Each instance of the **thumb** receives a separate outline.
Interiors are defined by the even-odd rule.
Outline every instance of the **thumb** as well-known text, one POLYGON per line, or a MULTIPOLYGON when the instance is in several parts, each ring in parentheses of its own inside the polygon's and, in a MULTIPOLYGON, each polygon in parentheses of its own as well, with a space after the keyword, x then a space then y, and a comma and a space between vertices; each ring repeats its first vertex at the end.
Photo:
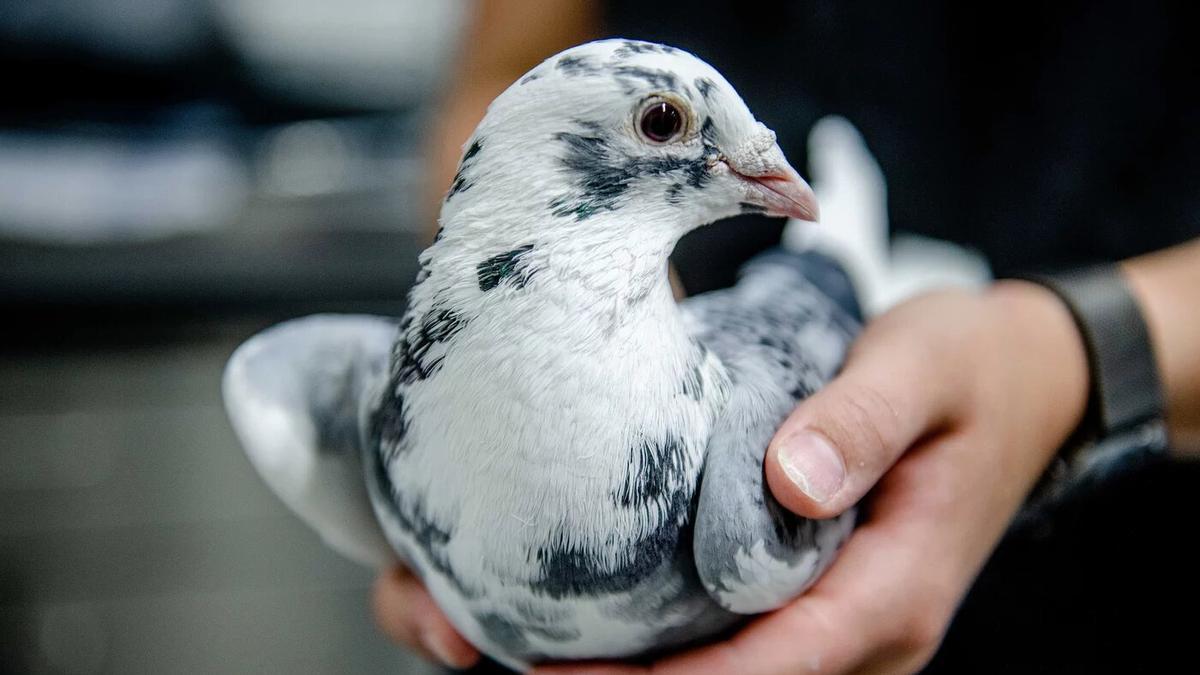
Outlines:
POLYGON ((945 422, 958 395, 953 384, 956 380, 944 365, 946 354, 931 354, 931 341, 913 331, 884 330, 883 334, 867 332, 857 343, 841 373, 825 387, 798 405, 771 440, 764 465, 767 481, 774 496, 785 508, 808 518, 829 518, 844 512, 862 498, 910 446, 945 422))

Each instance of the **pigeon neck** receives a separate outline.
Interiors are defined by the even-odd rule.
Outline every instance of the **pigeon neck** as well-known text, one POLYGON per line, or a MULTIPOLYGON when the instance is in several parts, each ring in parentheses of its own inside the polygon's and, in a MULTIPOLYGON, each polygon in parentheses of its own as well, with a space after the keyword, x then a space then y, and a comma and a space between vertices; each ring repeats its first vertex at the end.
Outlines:
POLYGON ((676 338, 686 345, 687 340, 669 283, 668 257, 679 236, 669 224, 649 218, 644 213, 631 222, 628 210, 603 213, 584 220, 546 224, 544 219, 508 211, 493 211, 486 221, 463 212, 445 222, 442 236, 422 257, 430 275, 413 297, 426 305, 457 306, 470 315, 486 318, 488 324, 513 332, 512 339, 527 326, 537 326, 539 332, 552 340, 561 339, 584 349, 607 342, 621 342, 623 334, 639 323, 658 326, 666 345, 676 338), (504 242, 496 240, 497 229, 505 233, 504 242))
POLYGON ((674 335, 686 343, 682 329, 678 330, 679 314, 673 295, 668 272, 667 250, 639 254, 622 247, 595 247, 587 250, 548 251, 536 271, 537 283, 528 285, 529 297, 520 299, 529 318, 543 317, 553 339, 561 339, 585 350, 589 345, 602 349, 605 343, 618 344, 628 342, 628 336, 643 331, 646 326, 654 326, 666 346, 674 335))

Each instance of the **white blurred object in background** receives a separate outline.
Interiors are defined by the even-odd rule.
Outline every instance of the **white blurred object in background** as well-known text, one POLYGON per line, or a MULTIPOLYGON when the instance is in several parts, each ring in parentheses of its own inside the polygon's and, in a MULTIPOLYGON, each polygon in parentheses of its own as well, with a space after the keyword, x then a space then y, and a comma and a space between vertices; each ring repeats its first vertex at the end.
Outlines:
POLYGON ((60 244, 87 244, 155 238, 214 229, 227 225, 243 207, 249 190, 248 176, 231 149, 216 141, 202 138, 134 143, 86 136, 0 132, 0 234, 60 244))
POLYGON ((417 123, 422 106, 431 102, 457 45, 467 6, 462 0, 345 0, 336 4, 314 0, 129 0, 68 2, 53 0, 0 13, 0 36, 35 53, 81 54, 115 72, 145 76, 177 71, 176 81, 187 82, 196 59, 210 59, 231 49, 239 58, 228 63, 218 57, 211 73, 198 73, 195 93, 151 92, 131 103, 100 80, 98 96, 83 90, 77 100, 66 95, 60 117, 0 129, 0 239, 48 244, 91 245, 161 239, 279 221, 316 223, 323 227, 425 230, 405 213, 419 179, 417 123), (211 82, 238 79, 244 72, 254 86, 237 97, 211 82))
POLYGON ((445 71, 455 48, 467 5, 461 0, 344 0, 334 3, 317 0, 213 0, 219 20, 233 45, 256 73, 260 84, 299 101, 361 106, 367 108, 387 108, 418 103, 436 90, 438 77, 445 71))
POLYGON ((820 224, 790 220, 784 232, 784 246, 796 249, 815 249, 835 256, 845 265, 858 290, 867 316, 873 316, 920 292, 937 288, 980 288, 991 280, 990 266, 979 253, 950 242, 909 234, 900 234, 889 239, 886 181, 881 169, 856 128, 845 118, 830 116, 819 120, 809 135, 809 160, 821 213, 820 224))

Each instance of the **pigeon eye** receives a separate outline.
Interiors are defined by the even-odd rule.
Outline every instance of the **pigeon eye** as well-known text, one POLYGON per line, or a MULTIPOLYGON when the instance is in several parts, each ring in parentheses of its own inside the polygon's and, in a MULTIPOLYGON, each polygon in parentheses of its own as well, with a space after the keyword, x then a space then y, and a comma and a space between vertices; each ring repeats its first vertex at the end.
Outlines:
POLYGON ((647 140, 657 144, 663 144, 674 140, 681 136, 683 131, 685 118, 683 113, 671 102, 657 98, 642 110, 638 126, 642 136, 647 140))

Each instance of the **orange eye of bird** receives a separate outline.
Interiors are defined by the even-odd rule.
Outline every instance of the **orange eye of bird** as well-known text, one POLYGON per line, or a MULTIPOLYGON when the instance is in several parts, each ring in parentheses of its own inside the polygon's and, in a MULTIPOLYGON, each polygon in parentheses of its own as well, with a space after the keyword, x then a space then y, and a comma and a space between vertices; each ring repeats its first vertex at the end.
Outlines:
POLYGON ((683 129, 684 123, 684 117, 677 107, 669 102, 660 100, 655 102, 643 111, 639 123, 640 131, 645 138, 656 143, 665 143, 675 139, 683 129))

